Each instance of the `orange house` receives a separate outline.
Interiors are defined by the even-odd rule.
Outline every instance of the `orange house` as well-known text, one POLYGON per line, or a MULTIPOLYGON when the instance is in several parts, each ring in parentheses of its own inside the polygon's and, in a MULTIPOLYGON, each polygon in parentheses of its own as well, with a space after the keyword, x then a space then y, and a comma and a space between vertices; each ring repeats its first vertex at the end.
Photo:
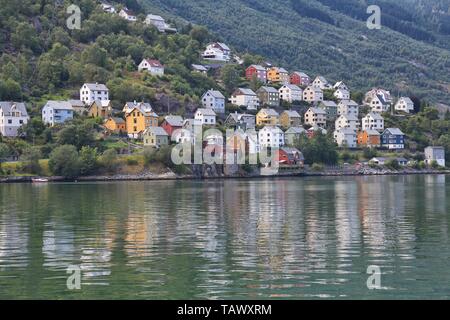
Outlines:
POLYGON ((110 117, 105 121, 104 125, 108 131, 115 133, 125 133, 127 132, 126 127, 126 121, 120 118, 110 117))
POLYGON ((91 117, 100 117, 104 119, 106 119, 111 116, 112 112, 112 108, 111 104, 109 100, 103 100, 101 101, 97 100, 92 102, 88 109, 88 115, 91 117))
POLYGON ((158 122, 159 118, 157 114, 150 109, 145 109, 138 106, 127 111, 125 116, 127 132, 130 138, 138 139, 147 128, 152 127, 158 127, 158 122))
POLYGON ((267 71, 267 80, 271 82, 275 82, 288 83, 290 82, 290 77, 288 71, 283 68, 273 67, 267 71))
POLYGON ((381 145, 381 136, 379 132, 375 130, 370 129, 368 130, 358 132, 358 136, 357 139, 358 145, 362 146, 373 147, 380 147, 381 145))

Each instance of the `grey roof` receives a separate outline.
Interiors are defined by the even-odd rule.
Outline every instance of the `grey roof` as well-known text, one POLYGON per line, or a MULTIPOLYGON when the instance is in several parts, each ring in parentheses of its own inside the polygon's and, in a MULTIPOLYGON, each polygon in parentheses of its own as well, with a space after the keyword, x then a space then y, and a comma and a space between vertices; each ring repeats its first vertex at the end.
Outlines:
POLYGON ((105 86, 107 85, 95 83, 86 83, 82 86, 86 85, 90 90, 97 91, 109 91, 109 89, 105 86))
POLYGON ((125 123, 125 120, 121 118, 117 117, 112 117, 109 119, 113 119, 116 123, 125 123))
POLYGON ((371 117, 376 120, 383 120, 383 118, 380 114, 373 112, 371 112, 367 114, 366 117, 370 116, 371 117))
POLYGON ((155 20, 163 22, 165 21, 164 18, 160 17, 162 16, 152 14, 148 14, 146 18, 150 20, 155 20))
POLYGON ((320 108, 312 107, 308 109, 310 110, 314 113, 317 114, 326 114, 326 111, 320 108))
POLYGON ((369 134, 367 135, 375 135, 379 136, 380 134, 379 132, 373 129, 366 129, 368 130, 364 130, 369 134))
POLYGON ((273 130, 277 132, 278 133, 284 134, 284 133, 278 126, 268 125, 266 126, 265 126, 259 131, 264 130, 273 130))
POLYGON ((278 70, 279 72, 283 73, 287 73, 289 72, 285 69, 281 67, 279 67, 278 70))
POLYGON ((144 134, 149 133, 151 133, 157 136, 168 136, 167 132, 161 127, 148 127, 144 132, 144 134))
POLYGON ((173 115, 169 115, 165 117, 165 121, 170 125, 174 127, 182 127, 183 125, 183 118, 180 116, 173 115))
POLYGON ((407 97, 402 97, 398 100, 400 101, 402 100, 406 102, 404 103, 413 104, 413 100, 412 102, 411 98, 407 97))
POLYGON ((262 112, 263 112, 267 114, 267 115, 274 116, 279 116, 278 112, 275 112, 277 111, 271 108, 264 108, 259 111, 262 112))
POLYGON ((201 112, 203 115, 210 116, 216 116, 216 114, 213 109, 204 108, 201 108, 197 109, 197 112, 201 112))
POLYGON ((325 101, 323 101, 319 104, 322 104, 327 107, 337 107, 337 104, 333 101, 323 100, 325 101))
POLYGON ((342 129, 338 129, 337 132, 343 133, 345 135, 356 135, 356 133, 353 129, 349 128, 340 128, 342 129))
POLYGON ((23 115, 27 116, 28 114, 27 112, 25 103, 21 102, 0 102, 0 109, 6 114, 10 112, 14 105, 15 106, 17 110, 21 112, 23 115))
POLYGON ((264 91, 268 93, 277 93, 278 95, 278 90, 272 87, 264 86, 263 86, 257 91, 264 91))
POLYGON ((341 104, 347 106, 359 106, 355 101, 351 100, 341 100, 339 104, 341 104))
POLYGON ((199 70, 202 71, 208 71, 208 69, 204 66, 202 65, 192 64, 193 69, 199 70))
POLYGON ((212 90, 208 90, 204 95, 204 96, 209 93, 209 94, 215 98, 220 99, 225 99, 224 95, 220 92, 221 91, 210 89, 212 90))
POLYGON ((73 110, 73 108, 69 101, 48 101, 44 107, 49 107, 56 110, 73 110))
POLYGON ((298 91, 302 91, 302 89, 296 85, 291 84, 287 84, 285 85, 281 88, 285 87, 289 88, 291 90, 298 91))
POLYGON ((251 65, 252 68, 253 66, 256 70, 261 71, 266 71, 266 70, 263 66, 259 65, 251 65))
POLYGON ((282 113, 286 113, 290 118, 299 118, 301 117, 299 113, 297 111, 287 110, 282 113))
POLYGON ((300 76, 301 77, 305 77, 309 78, 309 77, 306 73, 297 71, 296 71, 292 73, 295 74, 296 74, 300 76))
POLYGON ((387 103, 382 95, 378 94, 376 96, 382 104, 387 104, 387 103))
POLYGON ((256 96, 256 94, 253 90, 246 88, 238 88, 233 95, 237 95, 238 90, 239 91, 244 95, 249 95, 256 96))
POLYGON ((351 114, 345 114, 347 115, 343 115, 339 116, 342 117, 346 118, 349 121, 359 121, 359 119, 355 116, 351 114))
POLYGON ((385 132, 388 131, 392 134, 395 135, 404 135, 404 133, 398 128, 387 128, 385 131, 385 132))
POLYGON ((68 100, 68 101, 72 106, 73 107, 83 107, 85 106, 84 102, 83 102, 80 100, 68 100))
POLYGON ((329 82, 324 78, 326 77, 321 76, 317 76, 316 79, 317 81, 317 79, 326 84, 327 83, 329 82))

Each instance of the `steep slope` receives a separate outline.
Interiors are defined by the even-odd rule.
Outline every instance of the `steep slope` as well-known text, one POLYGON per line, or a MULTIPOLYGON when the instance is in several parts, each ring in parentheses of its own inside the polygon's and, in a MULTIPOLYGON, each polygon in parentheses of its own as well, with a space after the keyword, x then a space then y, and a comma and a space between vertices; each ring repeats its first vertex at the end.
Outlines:
POLYGON ((395 95, 406 94, 424 97, 431 101, 447 103, 450 99, 450 59, 448 27, 448 15, 443 9, 449 0, 433 0, 429 2, 418 0, 395 0, 370 1, 381 6, 384 24, 381 30, 370 30, 366 27, 367 1, 357 0, 334 1, 330 0, 236 0, 221 1, 201 0, 140 0, 143 5, 151 11, 165 14, 179 20, 208 26, 221 38, 237 49, 256 53, 266 56, 275 63, 279 63, 292 69, 300 69, 312 74, 321 74, 333 80, 343 79, 355 89, 364 90, 372 86, 384 86, 390 88, 395 95))

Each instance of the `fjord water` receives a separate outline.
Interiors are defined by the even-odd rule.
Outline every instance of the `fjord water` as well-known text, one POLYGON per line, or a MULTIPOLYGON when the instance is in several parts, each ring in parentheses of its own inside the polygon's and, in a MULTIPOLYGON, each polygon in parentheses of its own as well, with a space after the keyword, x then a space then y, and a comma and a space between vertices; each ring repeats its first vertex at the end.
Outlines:
POLYGON ((450 298, 450 177, 444 175, 428 176, 301 178, 254 180, 85 183, 38 185, 24 184, 0 185, 0 299, 259 299, 280 298, 301 299, 348 298, 363 299, 450 298), (369 290, 367 286, 367 268, 372 265, 381 268, 381 290, 369 290), (72 265, 81 269, 81 290, 68 290, 67 285, 67 268, 72 265))

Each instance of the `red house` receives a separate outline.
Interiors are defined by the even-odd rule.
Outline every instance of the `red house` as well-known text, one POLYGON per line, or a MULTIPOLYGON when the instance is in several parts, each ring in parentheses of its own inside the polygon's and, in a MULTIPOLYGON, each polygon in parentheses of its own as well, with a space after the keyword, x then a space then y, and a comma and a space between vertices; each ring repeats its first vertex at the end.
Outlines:
POLYGON ((277 158, 280 165, 298 165, 302 167, 304 166, 304 159, 305 161, 303 154, 297 149, 295 148, 283 147, 277 151, 277 158))
POLYGON ((174 131, 178 129, 182 129, 183 125, 183 118, 180 116, 179 116, 170 115, 166 116, 161 126, 167 133, 170 137, 172 135, 174 131))
POLYGON ((257 79, 262 82, 265 83, 267 82, 267 72, 265 68, 259 65, 250 65, 246 70, 246 78, 247 80, 251 80, 256 76, 257 79))
POLYGON ((311 81, 311 78, 306 74, 302 72, 293 72, 290 77, 290 83, 295 85, 302 86, 306 86, 310 85, 311 81))

